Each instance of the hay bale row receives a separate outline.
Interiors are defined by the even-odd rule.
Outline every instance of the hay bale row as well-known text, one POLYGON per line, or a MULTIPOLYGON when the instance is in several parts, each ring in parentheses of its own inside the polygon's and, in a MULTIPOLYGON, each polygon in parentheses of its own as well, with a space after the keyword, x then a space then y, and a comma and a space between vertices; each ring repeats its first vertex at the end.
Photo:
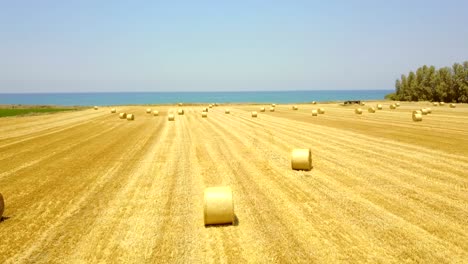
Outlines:
POLYGON ((312 169, 312 160, 311 149, 293 149, 291 155, 291 166, 293 170, 304 170, 308 171, 312 169))

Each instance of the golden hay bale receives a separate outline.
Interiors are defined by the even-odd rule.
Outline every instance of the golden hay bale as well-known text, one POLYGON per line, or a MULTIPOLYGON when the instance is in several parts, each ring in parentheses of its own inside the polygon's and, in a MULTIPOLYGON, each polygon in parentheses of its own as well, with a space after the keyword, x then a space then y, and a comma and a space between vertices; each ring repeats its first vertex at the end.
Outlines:
POLYGON ((415 110, 411 113, 414 115, 417 114, 421 114, 422 116, 422 114, 421 110, 415 110))
POLYGON ((174 121, 175 119, 175 118, 174 114, 168 114, 168 121, 174 121))
POLYGON ((366 105, 365 102, 361 102, 360 104, 361 106, 365 106, 366 105))
POLYGON ((128 121, 133 121, 134 119, 134 115, 132 114, 127 114, 126 118, 127 118, 128 121))
POLYGON ((265 107, 261 107, 260 110, 260 112, 265 112, 265 107))
POLYGON ((225 114, 230 114, 230 110, 229 109, 225 109, 225 114))
POLYGON ((111 111, 111 113, 116 113, 116 109, 114 108, 112 108, 111 111))
POLYGON ((318 114, 324 114, 325 112, 324 108, 318 108, 318 114))
POLYGON ((275 107, 270 107, 269 111, 272 112, 276 111, 275 110, 275 107))
POLYGON ((204 225, 223 224, 232 224, 234 221, 234 205, 232 195, 232 191, 230 187, 209 187, 204 190, 204 225))
POLYGON ((317 116, 318 115, 318 111, 314 109, 312 111, 312 116, 317 116))
POLYGON ((182 103, 178 103, 178 106, 182 106, 184 104, 182 103))
POLYGON ((440 104, 437 102, 433 102, 433 106, 438 106, 440 104))
POLYGON ((210 104, 209 107, 210 108, 214 107, 210 104))
POLYGON ((276 107, 276 104, 272 103, 274 104, 271 104, 272 107, 276 107))
POLYGON ((432 113, 432 109, 430 108, 426 108, 426 109, 430 115, 432 113))
POLYGON ((356 110, 355 108, 355 113, 358 114, 362 114, 362 109, 361 108, 357 108, 356 110))
POLYGON ((202 107, 202 112, 208 112, 209 110, 209 108, 207 107, 203 108, 202 107))
POLYGON ((427 109, 425 108, 423 108, 419 111, 421 111, 422 115, 427 115, 428 113, 427 109))
POLYGON ((298 107, 296 106, 292 106, 292 110, 298 110, 298 107))
POLYGON ((382 104, 377 104, 377 108, 378 110, 382 110, 383 107, 382 104))
POLYGON ((373 107, 369 107, 368 110, 369 113, 375 113, 376 111, 377 110, 373 107))
POLYGON ((1 193, 0 194, 0 221, 2 218, 5 206, 4 199, 1 193))
POLYGON ((178 115, 184 115, 184 110, 183 109, 179 109, 178 111, 178 115))
POLYGON ((396 109, 396 105, 395 104, 391 104, 393 105, 390 105, 390 109, 396 109))
POLYGON ((445 103, 443 102, 438 103, 441 105, 439 106, 444 106, 445 103))
POLYGON ((158 110, 154 110, 153 113, 154 116, 158 116, 159 115, 159 111, 158 110))
POLYGON ((126 119, 127 115, 126 113, 119 113, 119 118, 122 119, 126 119))
POLYGON ((98 110, 98 106, 94 106, 94 110, 98 110))
POLYGON ((398 102, 396 103, 395 104, 396 107, 400 107, 400 103, 398 102))
POLYGON ((413 121, 418 122, 418 121, 422 121, 422 114, 418 113, 414 114, 412 116, 413 121))
POLYGON ((214 106, 218 106, 218 103, 214 103, 214 106))
POLYGON ((151 108, 147 108, 146 111, 146 113, 150 114, 152 111, 152 109, 151 108))
POLYGON ((252 117, 255 118, 257 117, 257 112, 255 111, 254 110, 251 114, 252 117))
POLYGON ((448 106, 450 106, 450 108, 456 108, 456 105, 452 103, 448 106))
POLYGON ((311 149, 293 149, 292 153, 291 154, 291 166, 293 170, 311 170, 312 166, 312 160, 311 149))
POLYGON ((316 101, 312 101, 312 104, 316 104, 316 101))
POLYGON ((207 118, 207 112, 203 111, 202 114, 202 118, 207 118))

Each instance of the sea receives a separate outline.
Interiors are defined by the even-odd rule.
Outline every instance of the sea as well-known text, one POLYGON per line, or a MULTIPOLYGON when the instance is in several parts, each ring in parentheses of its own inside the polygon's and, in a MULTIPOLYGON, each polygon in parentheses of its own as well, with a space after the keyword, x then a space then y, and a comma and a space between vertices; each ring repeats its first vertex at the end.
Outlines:
POLYGON ((42 105, 83 106, 101 105, 99 106, 114 105, 133 105, 156 104, 172 104, 180 102, 189 103, 298 103, 305 103, 313 101, 322 102, 350 100, 382 100, 386 94, 392 93, 394 90, 312 90, 308 91, 258 91, 236 92, 114 92, 90 93, 0 93, 0 104, 42 105))

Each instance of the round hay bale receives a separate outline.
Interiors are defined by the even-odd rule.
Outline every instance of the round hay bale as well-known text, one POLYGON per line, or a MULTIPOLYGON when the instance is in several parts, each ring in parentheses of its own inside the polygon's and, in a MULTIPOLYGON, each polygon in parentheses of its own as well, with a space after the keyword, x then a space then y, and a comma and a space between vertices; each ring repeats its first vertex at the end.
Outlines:
POLYGON ((418 121, 422 121, 422 114, 418 113, 414 114, 412 116, 413 121, 418 122, 418 121))
POLYGON ((292 106, 292 110, 298 110, 298 107, 296 106, 292 106))
POLYGON ((425 108, 423 108, 419 111, 421 111, 422 115, 427 115, 428 113, 427 109, 425 108))
POLYGON ((361 106, 365 106, 366 105, 365 102, 361 102, 360 104, 361 106))
POLYGON ((260 112, 265 112, 265 107, 261 107, 260 110, 260 112))
POLYGON ((218 104, 219 103, 214 103, 214 107, 215 105, 217 108, 218 104))
POLYGON ((5 206, 3 195, 0 192, 0 221, 2 218, 5 206))
POLYGON ((251 114, 252 117, 255 118, 257 117, 257 112, 255 111, 254 110, 251 114))
POLYGON ((203 108, 202 107, 202 112, 208 112, 209 110, 209 108, 207 107, 203 108))
POLYGON ((272 103, 274 104, 271 104, 272 107, 276 107, 276 104, 272 103))
POLYGON ((443 102, 439 102, 440 107, 441 106, 444 106, 445 103, 443 102))
POLYGON ((311 170, 312 166, 312 160, 311 149, 293 149, 293 150, 291 154, 291 166, 293 170, 304 170, 308 171, 311 170))
POLYGON ((183 109, 179 109, 178 111, 178 115, 184 115, 184 110, 183 109))
POLYGON ((111 113, 116 113, 116 109, 114 108, 112 108, 111 111, 111 113))
POLYGON ((400 103, 398 102, 396 103, 395 104, 396 107, 400 107, 400 103))
POLYGON ((318 108, 318 114, 324 114, 325 112, 324 108, 318 108))
POLYGON ((153 111, 152 110, 151 108, 147 108, 146 111, 147 114, 149 114, 153 111))
POLYGON ((312 116, 317 116, 318 115, 318 111, 314 109, 312 111, 312 116))
POLYGON ((202 114, 202 118, 207 118, 207 112, 204 112, 203 110, 202 114))
POLYGON ((373 107, 369 107, 368 110, 369 113, 375 113, 376 111, 377 110, 373 107))
POLYGON ((355 108, 355 114, 362 114, 362 109, 361 108, 357 108, 356 110, 355 108))
POLYGON ((430 108, 426 108, 426 109, 430 115, 432 113, 432 109, 430 108))
POLYGON ((154 116, 158 116, 159 115, 159 111, 158 110, 154 110, 153 113, 154 116))
POLYGON ((440 104, 437 102, 433 102, 433 106, 438 106, 440 104))
POLYGON ((122 119, 126 119, 127 115, 126 113, 119 113, 119 118, 122 119))
POLYGON ((269 111, 272 112, 276 111, 275 110, 275 107, 270 107, 269 111))
POLYGON ((456 108, 456 105, 452 103, 448 106, 450 106, 450 108, 456 108))
POLYGON ((230 187, 209 187, 204 190, 204 225, 227 224, 232 224, 234 221, 234 205, 232 195, 232 191, 230 187))
POLYGON ((382 104, 378 104, 377 107, 378 110, 382 110, 383 107, 382 104))
POLYGON ((312 101, 312 105, 313 103, 315 106, 316 102, 317 101, 312 101))
POLYGON ((168 121, 174 121, 175 119, 175 118, 174 114, 168 114, 168 121))
POLYGON ((94 106, 94 110, 98 110, 98 106, 94 106))
POLYGON ((209 107, 210 108, 214 107, 210 104, 209 107))
POLYGON ((396 105, 395 104, 391 104, 393 105, 390 105, 390 109, 396 109, 396 105))
POLYGON ((415 110, 411 113, 414 115, 417 114, 421 114, 422 116, 422 114, 421 110, 415 110))
POLYGON ((128 121, 133 121, 134 119, 134 115, 132 114, 127 114, 126 118, 127 118, 128 121))
POLYGON ((229 109, 225 109, 225 114, 230 114, 230 110, 229 109))
POLYGON ((179 102, 178 105, 179 106, 183 106, 183 103, 179 102))

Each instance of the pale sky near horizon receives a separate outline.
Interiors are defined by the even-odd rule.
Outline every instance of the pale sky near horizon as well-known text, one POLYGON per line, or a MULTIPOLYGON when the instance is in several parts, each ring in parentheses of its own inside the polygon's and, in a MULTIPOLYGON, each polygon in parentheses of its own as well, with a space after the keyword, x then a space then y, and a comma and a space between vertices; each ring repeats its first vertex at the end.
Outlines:
POLYGON ((0 92, 55 92, 162 91, 326 90, 353 89, 393 89, 396 77, 425 64, 441 67, 468 60, 468 1, 369 1, 228 1, 89 1, 0 1, 0 92))

